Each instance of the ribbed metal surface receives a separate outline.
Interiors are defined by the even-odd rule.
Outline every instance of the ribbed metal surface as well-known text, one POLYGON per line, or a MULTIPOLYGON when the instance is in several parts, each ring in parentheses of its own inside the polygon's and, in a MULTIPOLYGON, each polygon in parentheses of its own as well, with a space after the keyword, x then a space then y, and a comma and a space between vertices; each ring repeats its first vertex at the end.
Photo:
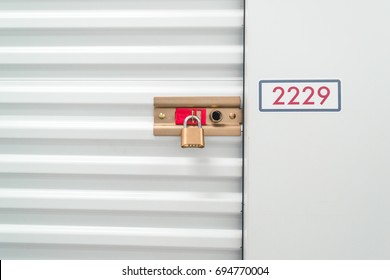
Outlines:
POLYGON ((115 0, 109 1, 15 0, 0 2, 0 258, 31 258, 146 259, 241 259, 241 137, 207 137, 204 150, 181 149, 178 137, 153 137, 153 96, 242 96, 242 48, 243 0, 115 0))

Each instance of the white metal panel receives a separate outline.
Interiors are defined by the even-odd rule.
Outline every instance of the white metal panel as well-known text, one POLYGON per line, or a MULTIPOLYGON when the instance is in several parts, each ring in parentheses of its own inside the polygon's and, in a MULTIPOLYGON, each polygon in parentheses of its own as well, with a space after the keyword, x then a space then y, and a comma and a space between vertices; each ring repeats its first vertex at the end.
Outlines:
POLYGON ((94 47, 88 46, 85 47, 0 47, 0 61, 4 64, 78 64, 131 64, 150 64, 154 65, 165 64, 184 64, 188 65, 197 64, 235 64, 242 65, 242 60, 240 55, 242 52, 242 47, 200 46, 189 47, 155 46, 151 47, 147 46, 127 47, 102 47, 98 46, 94 47))
POLYGON ((239 9, 235 10, 170 10, 166 9, 158 10, 137 10, 123 11, 119 10, 97 11, 86 10, 84 11, 58 11, 54 10, 44 11, 30 11, 14 12, 12 11, 0 12, 0 27, 3 28, 102 28, 146 28, 155 27, 165 28, 169 27, 173 28, 182 27, 203 27, 208 28, 217 27, 221 28, 236 27, 242 25, 242 13, 239 9))
POLYGON ((246 0, 246 60, 245 95, 246 99, 245 148, 245 229, 244 258, 253 259, 390 259, 390 175, 389 161, 390 157, 389 94, 390 39, 389 35, 390 17, 390 2, 385 0, 361 1, 332 0, 328 1, 246 0), (259 112, 259 80, 275 80, 280 79, 341 79, 341 112, 259 112))
POLYGON ((235 249, 241 245, 241 233, 237 230, 219 230, 191 229, 143 228, 104 227, 60 226, 14 225, 3 224, 0 230, 3 242, 16 243, 28 243, 51 244, 95 245, 153 247, 182 247, 186 248, 191 244, 196 244, 196 248, 220 249, 235 249))
POLYGON ((197 192, 194 196, 194 193, 188 192, 151 191, 147 192, 135 191, 124 191, 120 193, 113 191, 87 191, 83 190, 79 191, 69 190, 38 190, 20 189, 16 190, 10 189, 1 189, 0 194, 1 208, 7 208, 22 209, 26 208, 35 209, 75 209, 98 210, 118 210, 141 211, 161 211, 184 212, 221 213, 236 213, 241 210, 241 198, 240 194, 234 193, 217 193, 212 196, 205 192, 197 192))
POLYGON ((207 137, 206 148, 201 150, 181 149, 179 137, 153 137, 153 96, 242 96, 242 63, 243 0, 149 0, 139 1, 119 0, 105 1, 26 0, 0 1, 0 258, 12 258, 165 259, 169 258, 192 259, 241 259, 241 137, 207 137))

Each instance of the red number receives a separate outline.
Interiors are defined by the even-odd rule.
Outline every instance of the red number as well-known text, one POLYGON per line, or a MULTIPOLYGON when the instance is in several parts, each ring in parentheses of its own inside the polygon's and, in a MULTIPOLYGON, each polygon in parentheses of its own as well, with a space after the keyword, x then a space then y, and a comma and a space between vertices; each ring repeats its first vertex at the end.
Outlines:
POLYGON ((292 99, 288 102, 288 105, 299 105, 299 102, 294 100, 298 97, 299 93, 299 89, 297 87, 293 86, 294 87, 290 87, 288 90, 289 94, 292 90, 296 90, 294 91, 296 92, 292 99))
POLYGON ((284 105, 285 103, 281 101, 280 101, 283 96, 285 92, 283 88, 281 87, 275 87, 273 90, 274 94, 277 90, 281 90, 279 91, 281 92, 279 96, 275 101, 273 104, 274 105, 284 105))
MULTIPOLYGON (((330 90, 327 86, 323 86, 319 88, 317 92, 318 96, 322 98, 322 99, 320 103, 322 106, 326 101, 330 95, 331 91, 330 90), (325 94, 322 93, 325 91, 325 94)), ((300 93, 298 87, 294 86, 288 88, 287 92, 290 93, 295 93, 291 100, 286 104, 290 105, 300 105, 299 101, 296 101, 300 93)), ((306 99, 302 104, 305 105, 313 105, 316 103, 313 101, 311 101, 315 93, 315 92, 314 88, 310 86, 307 86, 303 88, 302 92, 307 93, 305 92, 310 92, 308 97, 306 99)), ((274 94, 275 92, 276 94, 279 90, 279 95, 275 101, 274 101, 273 105, 285 105, 285 102, 280 100, 284 97, 285 91, 283 87, 278 86, 273 89, 274 94)))
POLYGON ((304 88, 303 91, 304 92, 306 92, 308 90, 311 92, 307 99, 303 102, 303 105, 312 105, 316 104, 312 101, 309 100, 313 97, 314 93, 314 89, 312 87, 308 86, 304 88))
POLYGON ((323 100, 319 103, 322 105, 323 105, 325 101, 326 101, 330 94, 330 89, 328 87, 324 86, 320 87, 318 90, 318 94, 322 99, 323 100), (321 94, 322 89, 323 90, 326 90, 326 94, 324 95, 321 94))

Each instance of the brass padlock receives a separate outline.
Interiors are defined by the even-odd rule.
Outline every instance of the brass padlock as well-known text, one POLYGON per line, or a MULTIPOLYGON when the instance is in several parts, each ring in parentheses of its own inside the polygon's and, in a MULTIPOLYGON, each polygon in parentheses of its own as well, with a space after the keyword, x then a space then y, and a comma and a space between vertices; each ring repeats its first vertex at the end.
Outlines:
POLYGON ((191 116, 186 117, 183 124, 183 128, 181 134, 181 147, 184 148, 204 148, 205 144, 204 143, 204 131, 202 127, 201 121, 199 117, 193 115, 189 115, 191 116), (192 118, 196 120, 199 126, 195 127, 188 127, 187 123, 189 119, 193 119, 192 118))

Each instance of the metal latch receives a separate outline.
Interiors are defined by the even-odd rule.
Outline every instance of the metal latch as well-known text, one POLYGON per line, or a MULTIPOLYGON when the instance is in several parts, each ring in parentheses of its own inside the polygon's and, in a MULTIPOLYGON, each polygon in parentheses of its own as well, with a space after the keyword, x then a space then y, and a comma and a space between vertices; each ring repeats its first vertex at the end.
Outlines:
MULTIPOLYGON (((186 120, 187 128, 194 126, 202 128, 204 136, 240 136, 242 120, 241 100, 239 96, 215 97, 217 96, 209 97, 211 96, 201 97, 154 97, 154 136, 181 136, 183 128, 184 120, 189 116, 192 116, 186 120)), ((193 143, 187 143, 189 147, 199 147, 203 145, 190 145, 193 143)))

